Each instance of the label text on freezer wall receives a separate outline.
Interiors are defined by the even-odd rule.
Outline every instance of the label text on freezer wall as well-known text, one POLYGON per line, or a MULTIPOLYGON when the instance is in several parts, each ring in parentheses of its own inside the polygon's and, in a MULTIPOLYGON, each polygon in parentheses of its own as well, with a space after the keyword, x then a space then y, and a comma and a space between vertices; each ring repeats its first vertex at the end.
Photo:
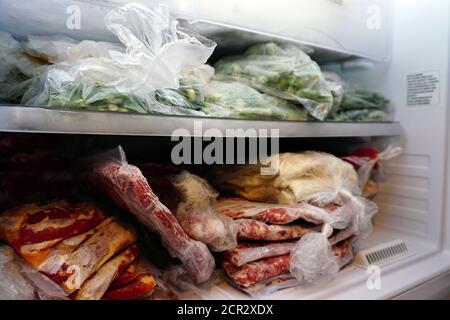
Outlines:
POLYGON ((439 71, 429 71, 427 72, 423 72, 411 74, 407 75, 407 106, 415 106, 436 105, 439 103, 440 85, 439 71))

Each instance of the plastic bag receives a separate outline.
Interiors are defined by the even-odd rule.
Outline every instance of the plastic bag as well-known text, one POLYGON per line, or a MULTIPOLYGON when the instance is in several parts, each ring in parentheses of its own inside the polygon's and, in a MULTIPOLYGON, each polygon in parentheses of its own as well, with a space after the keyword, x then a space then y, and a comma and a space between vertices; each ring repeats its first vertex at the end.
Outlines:
POLYGON ((37 36, 29 35, 22 45, 26 53, 43 61, 47 61, 48 63, 69 62, 75 62, 83 59, 92 58, 110 58, 110 51, 124 52, 124 49, 119 43, 99 42, 87 40, 79 41, 63 36, 37 36))
POLYGON ((237 82, 219 81, 211 81, 208 85, 208 93, 205 105, 202 110, 208 116, 216 117, 233 118, 272 120, 308 120, 308 115, 306 111, 303 107, 291 103, 285 100, 265 94, 259 92, 246 84, 237 82))
POLYGON ((253 243, 239 243, 237 247, 224 253, 224 258, 233 264, 238 267, 253 261, 259 260, 265 258, 287 254, 295 247, 296 243, 295 241, 285 241, 283 242, 253 243))
MULTIPOLYGON (((331 248, 331 243, 329 238, 333 236, 333 226, 327 223, 322 226, 322 230, 320 233, 316 232, 312 232, 307 234, 300 239, 296 246, 291 252, 291 256, 290 273, 300 282, 310 285, 324 280, 331 279, 339 270, 341 266, 331 248)), ((342 235, 351 234, 355 236, 351 238, 352 244, 356 239, 368 237, 372 230, 372 218, 378 211, 376 204, 362 197, 356 197, 350 193, 343 193, 343 201, 352 208, 353 214, 348 228, 342 231, 342 235)), ((351 240, 345 240, 340 243, 345 243, 351 240)), ((334 239, 339 238, 339 233, 334 239)))
POLYGON ((266 43, 253 46, 248 49, 243 56, 226 57, 215 64, 216 74, 215 78, 219 80, 233 80, 245 83, 259 90, 275 96, 302 104, 311 115, 320 120, 323 120, 331 110, 333 103, 333 97, 331 91, 322 74, 319 66, 305 53, 298 47, 291 44, 279 45, 272 43, 266 43))
POLYGON ((230 218, 218 213, 216 207, 216 200, 218 193, 204 180, 197 176, 193 175, 186 171, 184 171, 172 179, 172 183, 181 195, 181 200, 177 207, 176 214, 177 219, 189 236, 208 245, 211 250, 219 252, 234 248, 237 244, 237 236, 238 228, 234 221, 230 218))
MULTIPOLYGON (((98 110, 149 112, 163 114, 202 114, 189 109, 169 107, 158 103, 154 95, 155 90, 165 88, 178 89, 180 75, 183 70, 195 68, 204 64, 214 49, 215 43, 199 36, 195 36, 177 27, 176 20, 171 20, 166 7, 161 5, 151 9, 138 4, 128 4, 124 6, 113 9, 105 15, 105 24, 110 31, 115 34, 124 46, 124 50, 115 50, 113 46, 107 50, 99 50, 102 54, 92 57, 81 55, 76 59, 58 63, 50 67, 45 75, 24 97, 23 103, 29 105, 40 105, 54 107, 91 108, 98 110)), ((99 45, 91 42, 85 42, 86 46, 99 45)), ((92 52, 98 52, 97 48, 92 48, 92 52)), ((87 52, 85 47, 80 53, 87 52)))
POLYGON ((249 200, 270 203, 293 204, 304 201, 320 207, 324 207, 332 203, 341 203, 340 195, 341 191, 346 191, 359 196, 361 192, 358 183, 358 175, 351 165, 333 155, 321 152, 307 151, 299 153, 285 153, 272 156, 258 164, 253 164, 233 166, 218 166, 213 169, 211 181, 215 183, 218 188, 235 193, 249 200), (274 175, 262 175, 261 170, 266 166, 262 163, 271 163, 274 175))
POLYGON ((342 158, 346 161, 352 164, 357 171, 359 180, 359 185, 362 190, 367 184, 373 171, 379 168, 381 163, 384 161, 387 161, 396 157, 400 155, 403 151, 402 147, 395 145, 389 145, 384 151, 380 152, 374 148, 363 148, 357 149, 352 155, 342 158))
MULTIPOLYGON (((218 210, 223 214, 235 219, 253 219, 264 222, 274 224, 287 224, 300 219, 315 224, 322 224, 326 222, 330 223, 336 217, 346 217, 345 222, 349 220, 352 214, 349 210, 348 206, 339 206, 332 204, 322 208, 303 202, 292 204, 279 204, 265 203, 250 201, 240 198, 224 198, 219 198, 218 205, 218 210)), ((336 222, 334 226, 338 226, 336 222)))
POLYGON ((4 246, 0 246, 0 300, 31 300, 35 299, 35 289, 23 275, 20 266, 14 259, 14 253, 11 247, 4 246))
POLYGON ((30 78, 44 72, 44 63, 25 54, 24 53, 21 44, 17 41, 8 33, 0 31, 0 102, 19 103, 21 100, 23 95, 32 83, 30 78))
POLYGON ((172 256, 178 258, 183 264, 184 270, 198 283, 207 282, 214 270, 215 262, 206 245, 189 237, 168 208, 161 203, 138 168, 127 163, 123 148, 117 148, 84 160, 84 164, 87 168, 86 179, 97 192, 101 192, 119 207, 135 215, 141 223, 151 230, 159 233, 163 244, 172 256))

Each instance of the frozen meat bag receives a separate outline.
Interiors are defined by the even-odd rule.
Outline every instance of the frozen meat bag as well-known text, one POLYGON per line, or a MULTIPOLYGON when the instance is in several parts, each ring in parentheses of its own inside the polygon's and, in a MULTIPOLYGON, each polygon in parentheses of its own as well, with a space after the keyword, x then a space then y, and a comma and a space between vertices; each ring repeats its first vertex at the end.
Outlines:
POLYGON ((238 227, 232 219, 224 215, 220 214, 217 210, 216 200, 218 193, 203 179, 186 171, 184 171, 171 179, 174 186, 178 191, 181 199, 176 210, 176 216, 178 221, 189 236, 208 245, 212 251, 223 251, 231 249, 235 247, 237 243, 237 237, 238 227))
POLYGON ((207 281, 213 273, 215 265, 213 257, 205 244, 199 241, 194 240, 186 233, 170 210, 160 202, 140 170, 136 167, 127 163, 123 149, 119 147, 108 152, 86 159, 84 163, 87 167, 86 178, 94 188, 106 196, 119 207, 128 211, 136 216, 138 220, 151 230, 157 232, 161 237, 162 242, 172 256, 178 258, 183 264, 184 269, 198 284, 207 281))

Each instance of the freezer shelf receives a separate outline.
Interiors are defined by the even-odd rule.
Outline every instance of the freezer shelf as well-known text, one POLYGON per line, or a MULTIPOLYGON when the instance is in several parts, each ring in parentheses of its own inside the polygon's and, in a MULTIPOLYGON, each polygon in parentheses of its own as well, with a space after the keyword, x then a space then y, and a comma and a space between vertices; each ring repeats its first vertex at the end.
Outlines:
POLYGON ((178 116, 166 116, 142 114, 129 114, 106 112, 61 110, 47 109, 37 107, 5 106, 0 106, 0 132, 20 132, 82 134, 115 135, 146 136, 169 136, 173 135, 180 136, 235 136, 236 132, 232 129, 254 129, 261 137, 261 129, 268 129, 267 134, 272 137, 271 129, 279 129, 279 137, 358 137, 381 136, 396 136, 401 134, 401 126, 396 122, 386 123, 354 123, 320 122, 276 121, 245 120, 237 119, 209 118, 178 116), (213 133, 207 129, 216 129, 213 133))

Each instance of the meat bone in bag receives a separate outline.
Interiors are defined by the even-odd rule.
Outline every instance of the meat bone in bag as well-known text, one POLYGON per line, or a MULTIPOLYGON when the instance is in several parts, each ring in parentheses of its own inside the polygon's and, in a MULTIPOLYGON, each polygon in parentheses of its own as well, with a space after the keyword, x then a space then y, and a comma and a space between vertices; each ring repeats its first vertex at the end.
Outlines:
POLYGON ((204 243, 194 240, 188 236, 169 209, 161 203, 138 168, 127 163, 123 149, 120 147, 85 160, 84 164, 88 166, 87 173, 87 178, 92 186, 98 189, 120 208, 127 210, 136 216, 138 220, 148 228, 160 234, 164 246, 169 250, 170 254, 181 261, 186 272, 198 283, 206 282, 213 273, 215 266, 214 258, 204 243))

